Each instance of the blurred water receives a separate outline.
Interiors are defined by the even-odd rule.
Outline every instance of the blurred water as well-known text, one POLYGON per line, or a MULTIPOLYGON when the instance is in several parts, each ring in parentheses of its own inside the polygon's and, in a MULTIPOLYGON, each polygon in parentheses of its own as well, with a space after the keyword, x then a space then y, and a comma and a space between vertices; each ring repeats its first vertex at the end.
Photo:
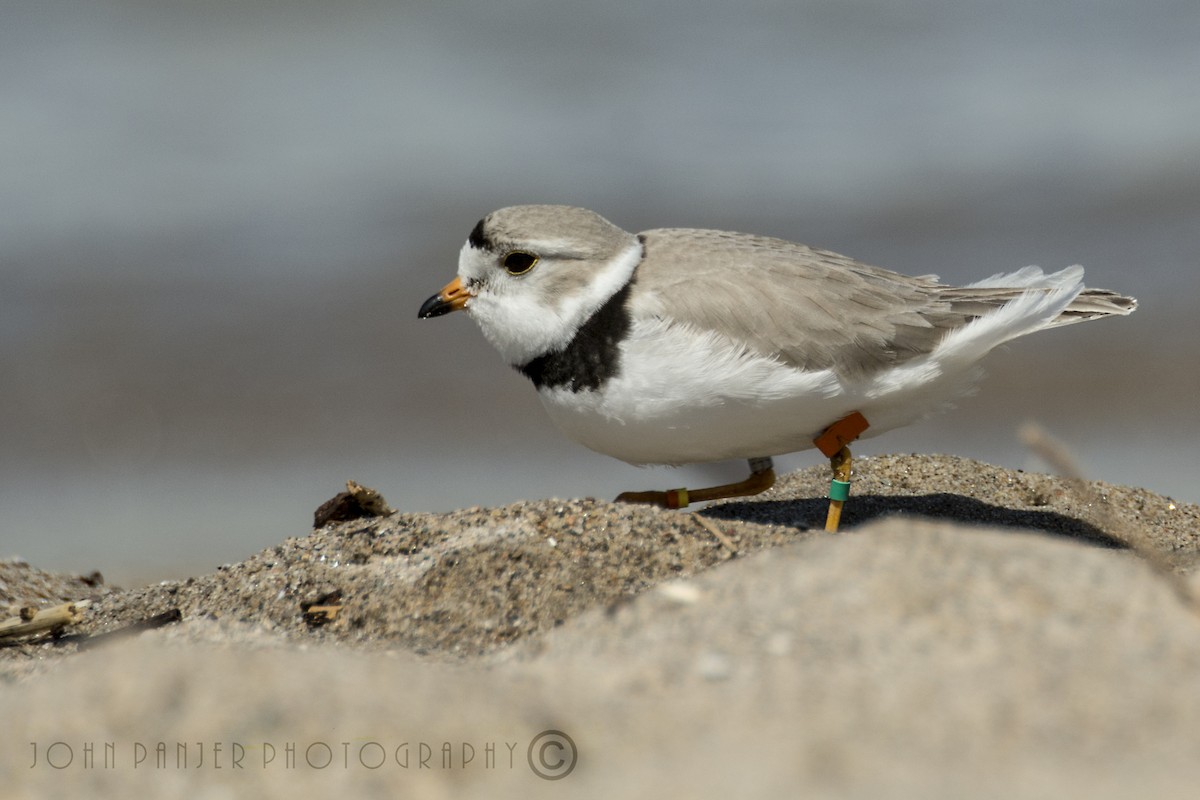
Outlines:
MULTIPOLYGON (((207 569, 305 531, 311 510, 351 477, 377 487, 399 508, 435 510, 528 497, 594 495, 737 475, 740 465, 644 472, 586 452, 555 434, 525 382, 502 364, 466 318, 417 323, 415 308, 454 273, 457 250, 475 220, 493 208, 521 201, 588 205, 631 230, 677 224, 738 229, 802 240, 898 270, 963 282, 1035 262, 1049 269, 1083 262, 1091 283, 1139 295, 1143 306, 1132 318, 1049 333, 994 357, 991 381, 956 414, 869 442, 863 452, 942 450, 1013 466, 1031 466, 1012 433, 1025 418, 1039 418, 1068 441, 1094 476, 1200 500, 1196 299, 1200 289, 1200 8, 1194 3, 767 2, 662 4, 213 2, 182 4, 97 1, 0 5, 0 529, 0 556, 19 554, 44 567, 101 571, 127 581, 207 569)), ((811 454, 792 457, 785 467, 816 463, 811 454)))

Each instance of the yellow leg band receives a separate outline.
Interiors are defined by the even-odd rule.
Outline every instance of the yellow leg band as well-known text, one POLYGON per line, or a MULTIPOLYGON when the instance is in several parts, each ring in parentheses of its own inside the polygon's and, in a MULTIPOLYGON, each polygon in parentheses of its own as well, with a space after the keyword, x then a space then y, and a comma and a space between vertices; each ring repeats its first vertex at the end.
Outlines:
POLYGON ((687 488, 680 488, 667 492, 667 507, 670 509, 678 509, 687 507, 689 504, 689 496, 687 488))

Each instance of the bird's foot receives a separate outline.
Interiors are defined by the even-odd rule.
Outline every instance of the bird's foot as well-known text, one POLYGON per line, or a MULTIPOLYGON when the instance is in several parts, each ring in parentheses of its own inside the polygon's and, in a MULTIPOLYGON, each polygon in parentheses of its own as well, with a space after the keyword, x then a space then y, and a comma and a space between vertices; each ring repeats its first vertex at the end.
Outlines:
POLYGON ((616 502, 648 504, 670 509, 684 508, 690 504, 713 500, 756 495, 772 487, 775 481, 772 459, 764 457, 749 460, 751 473, 744 481, 692 490, 684 488, 662 491, 625 492, 616 497, 616 502))

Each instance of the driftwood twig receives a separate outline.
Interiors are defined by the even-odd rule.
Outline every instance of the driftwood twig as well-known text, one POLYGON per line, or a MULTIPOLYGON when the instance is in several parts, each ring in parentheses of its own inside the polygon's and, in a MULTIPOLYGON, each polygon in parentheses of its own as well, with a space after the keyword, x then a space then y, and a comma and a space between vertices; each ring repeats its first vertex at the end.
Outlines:
POLYGON ((19 615, 0 622, 0 641, 19 638, 44 633, 77 623, 83 618, 82 610, 88 606, 90 601, 83 600, 63 604, 49 608, 38 610, 28 607, 20 609, 19 615))

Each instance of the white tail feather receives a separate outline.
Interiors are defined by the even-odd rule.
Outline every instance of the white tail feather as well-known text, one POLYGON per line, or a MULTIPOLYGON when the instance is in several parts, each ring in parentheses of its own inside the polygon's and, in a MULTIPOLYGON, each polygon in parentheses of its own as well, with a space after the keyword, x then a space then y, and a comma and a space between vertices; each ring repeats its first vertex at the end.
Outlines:
POLYGON ((968 284, 966 288, 1059 288, 1070 284, 1081 283, 1084 271, 1081 265, 1074 265, 1046 276, 1038 266, 1028 266, 1012 273, 998 273, 987 278, 968 284))
POLYGON ((1082 268, 1073 267, 1045 277, 1042 285, 1034 288, 1049 288, 1049 291, 1032 291, 1021 295, 992 312, 972 321, 948 334, 932 355, 936 360, 975 363, 989 351, 1006 342, 1053 325, 1055 320, 1065 311, 1084 289, 1082 282, 1082 268))

